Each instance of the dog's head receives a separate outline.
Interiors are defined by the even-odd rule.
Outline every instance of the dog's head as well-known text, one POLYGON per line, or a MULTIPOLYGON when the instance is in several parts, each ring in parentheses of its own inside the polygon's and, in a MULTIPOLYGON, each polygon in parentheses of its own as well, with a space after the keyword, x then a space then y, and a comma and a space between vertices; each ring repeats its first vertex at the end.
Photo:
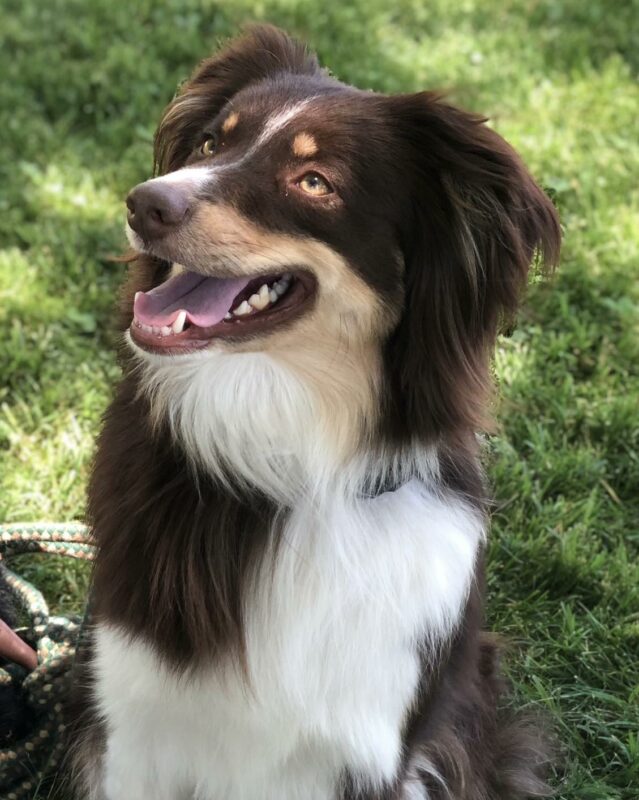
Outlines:
POLYGON ((304 47, 274 28, 258 27, 201 65, 166 111, 156 134, 155 157, 158 177, 136 186, 127 198, 129 239, 134 249, 143 254, 134 270, 135 299, 129 339, 157 385, 168 385, 176 373, 207 387, 198 398, 228 386, 229 408, 244 394, 263 424, 270 424, 258 407, 266 401, 272 415, 295 415, 295 391, 274 389, 277 378, 263 372, 281 367, 303 391, 308 416, 322 417, 324 429, 350 453, 362 440, 425 441, 481 426, 489 378, 489 357, 501 321, 512 314, 534 257, 552 265, 557 256, 560 237, 556 213, 510 146, 478 117, 454 108, 432 93, 390 96, 357 90, 330 77, 304 47), (281 398, 260 394, 266 385, 281 398))

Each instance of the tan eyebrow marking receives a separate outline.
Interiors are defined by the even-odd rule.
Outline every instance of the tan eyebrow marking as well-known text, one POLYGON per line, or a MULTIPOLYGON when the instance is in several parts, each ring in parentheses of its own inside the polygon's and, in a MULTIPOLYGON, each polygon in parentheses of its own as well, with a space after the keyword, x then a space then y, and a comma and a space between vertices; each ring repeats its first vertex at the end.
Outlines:
POLYGON ((295 155, 302 157, 309 157, 315 155, 318 151, 318 147, 315 139, 310 133, 303 132, 296 135, 292 144, 292 148, 295 155))
POLYGON ((239 113, 233 111, 225 120, 222 126, 222 131, 227 134, 235 128, 239 120, 239 113))

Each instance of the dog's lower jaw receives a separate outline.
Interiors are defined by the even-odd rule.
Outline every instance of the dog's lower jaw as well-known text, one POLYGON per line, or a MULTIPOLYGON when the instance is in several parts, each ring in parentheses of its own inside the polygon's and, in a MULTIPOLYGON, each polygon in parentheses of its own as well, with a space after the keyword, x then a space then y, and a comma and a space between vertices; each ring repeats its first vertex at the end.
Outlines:
POLYGON ((94 665, 98 711, 109 729, 104 766, 106 800, 174 800, 179 797, 213 800, 230 797, 246 800, 334 800, 345 772, 372 792, 394 783, 401 769, 404 727, 422 679, 423 658, 436 660, 438 648, 450 638, 459 623, 472 580, 483 531, 482 519, 461 502, 451 507, 417 479, 392 492, 338 506, 319 520, 310 507, 294 509, 283 535, 284 543, 273 572, 258 580, 246 602, 248 683, 230 662, 181 674, 165 666, 148 644, 114 625, 98 625, 94 665), (118 794, 117 786, 127 786, 126 795, 118 794))

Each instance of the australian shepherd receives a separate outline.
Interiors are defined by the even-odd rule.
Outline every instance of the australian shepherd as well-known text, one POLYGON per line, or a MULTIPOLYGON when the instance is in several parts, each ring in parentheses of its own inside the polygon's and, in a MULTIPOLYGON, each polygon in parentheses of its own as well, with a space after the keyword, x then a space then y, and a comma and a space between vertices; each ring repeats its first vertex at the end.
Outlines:
POLYGON ((155 139, 155 177, 136 186, 126 198, 132 268, 122 296, 124 377, 105 417, 90 487, 89 516, 99 553, 94 572, 92 645, 84 666, 87 712, 74 750, 80 799, 104 800, 495 800, 542 796, 544 751, 534 729, 505 710, 495 642, 481 630, 487 503, 477 434, 489 424, 492 350, 501 324, 512 317, 532 263, 554 265, 561 235, 555 210, 511 147, 478 116, 457 109, 432 92, 388 96, 347 86, 321 67, 306 47, 275 28, 260 25, 201 64, 163 114, 155 139))

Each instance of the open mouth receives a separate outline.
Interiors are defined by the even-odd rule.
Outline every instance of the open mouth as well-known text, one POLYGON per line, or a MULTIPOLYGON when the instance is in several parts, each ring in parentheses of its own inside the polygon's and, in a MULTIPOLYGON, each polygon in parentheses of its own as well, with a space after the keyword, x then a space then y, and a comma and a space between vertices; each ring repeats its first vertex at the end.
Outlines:
POLYGON ((134 318, 130 328, 132 338, 143 348, 163 353, 182 352, 207 346, 214 339, 243 337, 264 333, 299 315, 312 300, 315 288, 314 278, 307 272, 296 272, 236 278, 217 278, 186 270, 149 291, 136 293, 134 305, 134 318))

